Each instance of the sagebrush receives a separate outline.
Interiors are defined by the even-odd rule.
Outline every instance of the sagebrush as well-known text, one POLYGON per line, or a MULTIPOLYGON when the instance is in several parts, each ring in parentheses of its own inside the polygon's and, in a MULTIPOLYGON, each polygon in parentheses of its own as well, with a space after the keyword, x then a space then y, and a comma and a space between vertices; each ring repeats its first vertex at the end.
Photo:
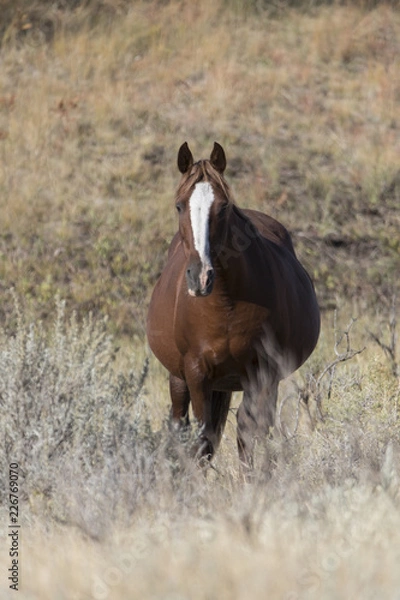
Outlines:
MULTIPOLYGON (((8 463, 18 462, 23 476, 22 494, 31 507, 65 523, 78 523, 84 530, 96 535, 105 528, 112 515, 127 515, 161 502, 172 502, 178 510, 191 510, 198 505, 199 497, 208 505, 207 494, 212 481, 219 487, 228 485, 224 493, 232 493, 240 484, 234 435, 230 425, 222 443, 221 453, 207 477, 188 458, 188 448, 196 434, 196 427, 176 440, 168 425, 167 387, 165 383, 164 425, 156 428, 149 415, 147 390, 148 358, 138 372, 116 366, 116 350, 104 320, 96 320, 90 315, 80 323, 74 314, 70 319, 65 316, 65 303, 58 299, 53 325, 47 328, 40 323, 26 321, 17 301, 15 305, 15 331, 0 332, 0 394, 2 410, 0 452, 1 469, 6 472, 8 463)), ((325 363, 315 362, 290 390, 283 388, 281 398, 280 425, 272 438, 259 446, 255 486, 261 486, 267 506, 289 496, 303 501, 322 485, 339 486, 343 480, 378 480, 389 443, 396 447, 399 437, 398 386, 388 367, 378 361, 372 374, 361 374, 356 365, 351 366, 351 352, 341 368, 334 363, 329 379, 318 375, 329 372, 325 363), (271 482, 264 474, 266 454, 272 459, 274 466, 271 482), (302 422, 295 422, 295 413, 300 410, 303 414, 302 422), (319 379, 318 389, 312 383, 319 379)), ((6 491, 4 480, 1 490, 3 497, 6 491)))

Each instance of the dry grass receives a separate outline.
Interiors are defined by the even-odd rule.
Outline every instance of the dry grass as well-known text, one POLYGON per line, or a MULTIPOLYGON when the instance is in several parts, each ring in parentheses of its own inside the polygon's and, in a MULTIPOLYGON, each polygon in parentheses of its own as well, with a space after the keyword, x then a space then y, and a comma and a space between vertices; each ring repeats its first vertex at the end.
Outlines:
MULTIPOLYGON (((244 526, 237 507, 228 506, 226 510, 202 519, 191 517, 182 520, 179 516, 161 515, 150 523, 137 521, 126 530, 112 531, 103 545, 93 544, 71 531, 58 530, 49 535, 36 526, 27 545, 31 557, 26 568, 27 597, 48 599, 91 598, 95 599, 118 598, 174 600, 216 598, 242 600, 250 596, 256 600, 270 596, 280 600, 354 598, 395 598, 400 583, 397 566, 399 557, 398 512, 383 491, 373 491, 367 486, 356 489, 345 486, 339 490, 323 489, 308 508, 292 504, 276 506, 256 517, 256 533, 249 533, 244 526), (45 566, 47 561, 52 565, 52 570, 45 566), (37 582, 41 582, 39 596, 37 582)), ((249 501, 248 494, 242 494, 242 503, 249 501)))
MULTIPOLYGON (((380 6, 369 13, 357 6, 326 6, 310 13, 286 8, 278 16, 223 8, 221 4, 209 1, 197 6, 187 3, 136 3, 126 9, 123 19, 117 16, 93 26, 87 12, 63 12, 51 43, 29 38, 30 29, 21 41, 11 26, 3 46, 0 107, 1 197, 2 220, 0 278, 5 289, 13 285, 21 295, 32 300, 32 310, 45 320, 57 290, 82 315, 90 309, 109 315, 113 329, 119 336, 137 334, 143 338, 143 321, 150 290, 162 266, 168 242, 176 226, 172 203, 177 177, 175 166, 177 146, 187 138, 198 156, 208 152, 215 138, 225 145, 228 156, 228 176, 239 204, 260 208, 281 219, 293 231, 298 251, 314 276, 323 307, 331 307, 345 298, 362 298, 360 310, 398 286, 399 174, 399 14, 388 6, 380 6)), ((3 304, 3 313, 6 317, 12 305, 3 304)))
MULTIPOLYGON (((59 302, 50 332, 26 321, 17 305, 15 333, 2 333, 0 341, 2 428, 0 452, 1 471, 6 474, 11 461, 20 463, 21 587, 22 598, 60 599, 179 598, 264 598, 267 593, 277 598, 330 598, 351 596, 392 598, 398 588, 398 520, 400 499, 398 381, 378 344, 335 365, 335 359, 356 351, 369 338, 362 323, 353 324, 351 332, 338 321, 335 332, 326 324, 319 348, 300 375, 282 387, 281 433, 267 442, 268 454, 275 464, 271 479, 264 474, 265 446, 258 447, 258 464, 254 483, 246 486, 239 479, 233 413, 213 468, 203 475, 187 458, 186 442, 173 439, 165 423, 157 424, 157 415, 165 414, 165 379, 152 364, 151 374, 140 373, 141 352, 136 355, 136 374, 128 370, 124 360, 116 360, 114 346, 101 325, 88 320, 81 325, 66 319, 63 303, 59 302)), ((386 325, 374 332, 383 345, 387 343, 386 325)), ((7 582, 4 572, 0 580, 1 597, 7 598, 7 582)), ((6 479, 1 482, 2 506, 7 506, 6 479)), ((4 508, 0 516, 3 527, 8 526, 8 513, 4 508)))
MULTIPOLYGON (((36 4, 34 13, 0 1, 9 12, 2 25, 0 115, 1 193, 0 272, 3 330, 0 337, 1 472, 6 473, 9 461, 21 462, 22 599, 144 598, 177 599, 271 597, 280 599, 395 598, 399 588, 399 396, 396 309, 387 293, 399 291, 399 230, 400 16, 394 3, 275 3, 273 9, 260 3, 186 2, 101 2, 36 4), (239 204, 259 208, 280 219, 293 231, 298 254, 314 277, 324 313, 323 331, 317 351, 297 376, 282 387, 282 433, 266 443, 276 465, 271 480, 264 480, 264 447, 260 447, 256 483, 246 487, 238 478, 233 411, 214 468, 205 477, 187 462, 185 448, 172 440, 165 422, 168 403, 166 374, 153 360, 143 388, 141 371, 145 362, 144 317, 151 288, 163 264, 167 246, 176 226, 172 200, 176 183, 176 149, 187 138, 197 157, 209 152, 215 139, 225 146, 228 157, 227 175, 239 204), (336 361, 347 352, 346 337, 334 344, 351 317, 360 317, 351 329, 350 350, 367 349, 349 360, 336 361), (57 294, 67 300, 67 308, 54 308, 57 294), (339 307, 336 329, 329 308, 339 307), (21 306, 18 311, 9 288, 14 287, 21 306)), ((0 597, 9 598, 5 570, 0 575, 0 597)), ((6 480, 1 481, 0 492, 6 498, 6 480)), ((2 525, 8 525, 8 513, 1 513, 2 525)))

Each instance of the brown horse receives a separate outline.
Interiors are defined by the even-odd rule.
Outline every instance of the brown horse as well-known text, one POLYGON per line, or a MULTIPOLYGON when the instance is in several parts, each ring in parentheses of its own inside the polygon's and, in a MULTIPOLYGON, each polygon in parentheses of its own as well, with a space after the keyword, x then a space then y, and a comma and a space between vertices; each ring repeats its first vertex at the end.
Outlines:
POLYGON ((243 390, 243 400, 237 412, 237 440, 241 466, 251 469, 254 442, 257 437, 267 435, 274 423, 279 381, 297 368, 309 357, 317 342, 320 326, 319 310, 313 285, 309 276, 296 257, 289 233, 279 222, 261 212, 238 208, 232 201, 229 188, 223 176, 227 161, 223 148, 216 142, 209 160, 194 161, 186 141, 178 152, 178 167, 182 175, 175 204, 179 215, 179 230, 171 242, 166 265, 154 289, 148 314, 147 335, 152 351, 169 372, 173 423, 178 427, 189 425, 188 410, 191 401, 193 414, 201 426, 199 437, 194 449, 197 459, 211 459, 220 441, 229 410, 232 391, 243 390))

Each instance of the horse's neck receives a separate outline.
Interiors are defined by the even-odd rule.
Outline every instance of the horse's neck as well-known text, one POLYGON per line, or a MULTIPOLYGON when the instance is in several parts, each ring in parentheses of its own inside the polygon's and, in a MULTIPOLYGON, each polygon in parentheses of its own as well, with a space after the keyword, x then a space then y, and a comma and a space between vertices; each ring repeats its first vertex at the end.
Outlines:
POLYGON ((229 302, 232 306, 238 301, 242 301, 252 305, 271 308, 275 303, 275 279, 277 275, 277 271, 274 266, 272 251, 269 247, 269 242, 260 233, 247 215, 235 206, 229 218, 229 226, 227 230, 227 234, 214 263, 217 273, 214 287, 215 291, 215 298, 221 298, 223 303, 229 302))
POLYGON ((229 220, 225 238, 220 244, 217 256, 217 267, 227 282, 240 279, 243 281, 249 276, 249 264, 256 255, 259 255, 259 235, 249 217, 236 206, 232 205, 229 220))

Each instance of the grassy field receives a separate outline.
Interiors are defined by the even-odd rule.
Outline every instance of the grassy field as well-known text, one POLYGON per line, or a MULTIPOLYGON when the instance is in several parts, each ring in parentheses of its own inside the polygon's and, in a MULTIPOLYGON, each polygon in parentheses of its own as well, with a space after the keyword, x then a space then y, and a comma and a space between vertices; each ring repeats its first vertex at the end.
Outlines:
MULTIPOLYGON (((363 309, 374 307, 398 285, 399 257, 399 107, 400 79, 398 43, 399 14, 385 5, 367 13, 356 7, 325 7, 306 13, 287 9, 277 14, 244 12, 209 0, 199 6, 138 2, 124 15, 90 27, 89 15, 69 13, 47 16, 54 20, 55 36, 46 44, 41 38, 40 20, 27 29, 29 14, 9 26, 3 37, 0 104, 1 200, 2 219, 0 277, 5 290, 13 285, 37 317, 47 319, 57 290, 81 316, 90 310, 107 315, 117 336, 143 335, 143 323, 151 287, 160 272, 168 243, 177 226, 172 201, 177 183, 176 155, 178 146, 187 139, 198 157, 209 154, 214 138, 224 145, 228 158, 227 175, 239 204, 264 210, 283 221, 293 233, 298 252, 315 278, 322 307, 331 308, 349 298, 363 309)), ((4 301, 1 311, 6 318, 12 305, 4 301)))
MULTIPOLYGON (((12 3, 0 0, 3 19, 0 25, 0 284, 2 289, 0 348, 0 446, 2 529, 9 528, 8 491, 9 463, 19 463, 20 598, 52 600, 145 599, 173 600, 271 598, 278 599, 399 598, 400 498, 399 436, 400 358, 398 347, 400 240, 400 13, 395 2, 320 3, 316 2, 245 3, 222 1, 189 2, 119 1, 12 3), (143 335, 147 305, 176 225, 173 200, 178 178, 175 153, 186 139, 197 157, 208 156, 215 139, 225 147, 228 160, 227 177, 239 205, 263 210, 282 221, 291 231, 299 257, 314 278, 323 314, 321 342, 301 371, 282 385, 279 426, 274 438, 265 442, 275 465, 271 480, 266 480, 263 465, 265 447, 259 447, 255 483, 246 486, 239 480, 235 438, 235 400, 220 451, 205 477, 187 460, 184 440, 178 443, 171 437, 166 420, 169 400, 166 374, 150 355, 143 335)), ((9 546, 1 545, 0 598, 14 597, 8 582, 9 546)))

